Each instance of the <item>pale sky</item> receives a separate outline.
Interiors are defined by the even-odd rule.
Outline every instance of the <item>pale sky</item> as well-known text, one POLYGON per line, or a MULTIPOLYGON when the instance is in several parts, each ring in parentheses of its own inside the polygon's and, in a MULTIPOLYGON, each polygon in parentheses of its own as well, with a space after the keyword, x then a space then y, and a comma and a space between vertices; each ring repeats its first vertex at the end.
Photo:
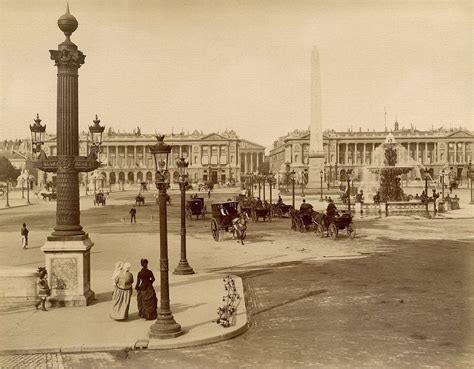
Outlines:
MULTIPOLYGON (((306 129, 310 121, 310 58, 313 45, 319 48, 321 72, 323 129, 384 129, 384 107, 387 112, 387 125, 391 128, 396 117, 402 126, 409 127, 412 123, 420 129, 463 126, 474 131, 473 108, 473 5, 467 1, 324 1, 272 0, 234 1, 70 0, 70 10, 80 24, 71 39, 86 56, 85 63, 79 70, 79 116, 81 129, 86 129, 97 113, 105 125, 121 131, 131 131, 139 124, 143 133, 192 131, 197 128, 207 132, 234 129, 242 137, 267 146, 280 136, 295 128, 306 129)), ((48 52, 63 41, 64 36, 57 26, 57 19, 65 13, 66 1, 50 0, 0 0, 0 140, 29 137, 29 127, 38 112, 50 134, 56 131, 56 68, 48 52)))

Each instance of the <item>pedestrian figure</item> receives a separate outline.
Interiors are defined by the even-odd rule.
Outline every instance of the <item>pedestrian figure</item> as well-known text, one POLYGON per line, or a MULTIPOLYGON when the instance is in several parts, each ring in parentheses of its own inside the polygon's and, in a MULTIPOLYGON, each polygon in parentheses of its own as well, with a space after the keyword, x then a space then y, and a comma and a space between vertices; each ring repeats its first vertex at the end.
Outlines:
POLYGON ((114 271, 112 275, 112 286, 115 286, 116 284, 115 280, 119 275, 123 268, 123 262, 121 261, 117 261, 119 262, 116 262, 114 271))
POLYGON ((136 212, 137 212, 135 207, 132 207, 129 212, 130 216, 131 214, 130 222, 132 223, 136 223, 136 212))
POLYGON ((38 311, 38 309, 41 304, 41 310, 46 311, 45 305, 47 297, 50 296, 50 290, 47 278, 48 273, 45 267, 39 267, 37 271, 41 274, 40 275, 37 281, 38 293, 39 297, 41 298, 39 302, 35 304, 35 307, 38 311))
POLYGON ((211 196, 211 191, 209 188, 208 193, 208 197, 210 200, 211 196))
POLYGON ((133 276, 130 272, 131 264, 129 263, 125 263, 122 270, 115 279, 115 286, 112 298, 112 309, 110 317, 116 320, 124 320, 128 318, 129 309, 132 293, 133 280, 133 276))
POLYGON ((137 291, 137 295, 138 315, 143 318, 147 320, 153 320, 157 318, 157 299, 155 291, 153 285, 155 278, 151 270, 147 269, 148 263, 148 259, 141 259, 140 263, 142 267, 141 271, 137 274, 137 280, 135 288, 137 291))
POLYGON ((27 249, 28 247, 28 235, 29 231, 27 228, 26 223, 23 223, 22 227, 21 228, 21 233, 22 243, 23 249, 27 249))

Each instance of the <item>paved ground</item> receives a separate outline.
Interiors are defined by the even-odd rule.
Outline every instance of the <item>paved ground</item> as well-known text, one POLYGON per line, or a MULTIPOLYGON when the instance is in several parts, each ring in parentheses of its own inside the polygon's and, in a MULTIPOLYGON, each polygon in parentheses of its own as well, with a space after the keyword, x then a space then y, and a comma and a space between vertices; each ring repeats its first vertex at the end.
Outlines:
MULTIPOLYGON (((245 367, 338 367, 383 367, 406 368, 415 366, 448 367, 471 367, 474 360, 472 342, 473 303, 472 274, 474 233, 471 221, 457 219, 431 220, 418 217, 357 218, 358 236, 352 241, 342 239, 336 242, 327 239, 319 240, 309 233, 302 234, 289 231, 288 220, 278 220, 272 223, 250 224, 248 243, 243 247, 227 238, 217 244, 211 240, 208 221, 189 222, 188 259, 197 272, 233 271, 243 278, 248 287, 248 302, 252 313, 250 330, 242 336, 222 343, 193 349, 183 349, 157 353, 143 352, 57 355, 62 359, 64 367, 166 367, 170 368, 245 367)), ((138 260, 142 255, 157 261, 157 223, 151 223, 148 216, 157 211, 155 205, 139 209, 139 225, 121 224, 120 217, 128 212, 130 200, 117 195, 105 208, 92 208, 83 212, 82 223, 95 242, 93 258, 93 285, 101 286, 101 278, 107 279, 115 260, 138 260)), ((41 230, 51 219, 44 217, 55 209, 49 203, 30 207, 30 216, 19 209, 10 209, 0 215, 1 248, 2 264, 39 266, 43 257, 39 248, 50 230, 41 230), (22 251, 18 244, 18 223, 25 218, 33 229, 30 250, 22 251)), ((170 260, 179 260, 178 206, 170 207, 170 260)), ((29 367, 18 363, 37 357, 0 357, 0 368, 16 361, 18 367, 29 367)), ((50 355, 39 356, 43 367, 53 367, 50 355)))

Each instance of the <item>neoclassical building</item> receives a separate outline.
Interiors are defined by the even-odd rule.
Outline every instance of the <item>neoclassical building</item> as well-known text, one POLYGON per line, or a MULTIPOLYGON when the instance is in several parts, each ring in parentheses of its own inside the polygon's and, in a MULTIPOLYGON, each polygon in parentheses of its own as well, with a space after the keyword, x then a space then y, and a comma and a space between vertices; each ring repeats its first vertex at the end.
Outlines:
MULTIPOLYGON (((431 172, 431 176, 437 176, 443 168, 449 167, 459 179, 466 178, 467 174, 467 168, 472 159, 474 152, 474 134, 465 129, 443 129, 424 131, 417 130, 413 127, 409 129, 399 128, 399 123, 395 121, 394 128, 389 131, 357 131, 337 132, 333 130, 325 131, 323 135, 323 146, 325 154, 325 181, 344 180, 347 171, 369 166, 373 162, 377 147, 384 141, 388 133, 392 134, 397 142, 401 144, 409 156, 431 172)), ((309 130, 295 130, 287 135, 279 138, 275 141, 269 155, 270 169, 274 174, 288 170, 295 170, 298 182, 307 173, 309 152, 309 130)), ((408 176, 412 178, 417 175, 415 170, 408 176)))
MULTIPOLYGON (((243 171, 241 159, 251 162, 250 158, 255 158, 255 168, 263 159, 265 147, 240 138, 233 130, 227 130, 223 132, 206 134, 201 131, 196 130, 190 134, 181 133, 165 135, 165 142, 172 146, 168 165, 171 176, 176 177, 177 171, 176 160, 181 157, 187 158, 189 165, 188 169, 189 177, 192 182, 204 182, 209 180, 216 184, 240 181, 240 175, 243 171)), ((104 133, 100 159, 102 166, 96 172, 104 177, 107 184, 113 185, 121 183, 132 184, 155 181, 155 166, 151 155, 146 148, 149 145, 153 145, 157 142, 154 134, 142 134, 138 127, 131 133, 119 133, 110 129, 104 133)), ((45 142, 44 149, 47 155, 56 155, 56 136, 49 136, 45 142)), ((89 135, 83 132, 80 136, 80 155, 86 155, 90 144, 89 135)), ((86 182, 87 174, 81 174, 82 182, 86 182)), ((50 179, 54 181, 54 175, 50 175, 50 179)))

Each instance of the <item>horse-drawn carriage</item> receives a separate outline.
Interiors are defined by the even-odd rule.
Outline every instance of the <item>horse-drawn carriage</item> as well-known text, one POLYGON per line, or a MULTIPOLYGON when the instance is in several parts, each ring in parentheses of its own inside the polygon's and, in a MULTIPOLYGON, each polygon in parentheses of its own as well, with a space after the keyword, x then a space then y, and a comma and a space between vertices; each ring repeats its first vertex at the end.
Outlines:
POLYGON ((293 206, 282 203, 279 204, 277 203, 271 205, 272 215, 273 216, 279 217, 281 218, 286 217, 290 217, 290 210, 293 208, 291 207, 293 206))
POLYGON ((242 243, 246 236, 246 225, 248 217, 246 213, 238 211, 239 203, 236 201, 229 201, 225 202, 211 204, 212 211, 211 228, 211 232, 214 240, 218 242, 223 232, 231 232, 233 237, 242 243))
POLYGON ((145 205, 145 198, 140 192, 135 198, 135 205, 138 206, 145 205))
POLYGON ((330 239, 336 240, 336 239, 340 230, 346 231, 347 237, 352 239, 355 237, 356 231, 355 227, 352 221, 352 216, 350 213, 342 212, 333 215, 329 215, 322 213, 318 213, 312 217, 316 225, 316 235, 320 237, 328 236, 332 238, 330 239))
POLYGON ((303 232, 310 230, 315 224, 313 217, 317 212, 310 210, 302 211, 291 208, 289 212, 290 212, 291 224, 291 230, 303 232))
POLYGON ((188 200, 187 200, 185 209, 186 215, 190 220, 195 215, 198 220, 200 216, 202 220, 203 219, 205 218, 206 208, 204 201, 204 198, 200 197, 193 197, 192 199, 188 200))
POLYGON ((57 195, 55 191, 49 191, 43 190, 45 191, 40 192, 40 196, 41 195, 43 200, 45 201, 48 200, 48 201, 55 200, 57 199, 57 195))
POLYGON ((268 204, 264 205, 260 203, 256 203, 252 206, 251 211, 251 217, 254 222, 258 222, 259 218, 263 218, 263 221, 267 221, 265 220, 268 219, 271 221, 271 209, 269 205, 268 204))
POLYGON ((99 192, 95 194, 94 199, 94 206, 96 206, 100 205, 105 206, 106 204, 106 197, 104 193, 103 192, 99 192))

